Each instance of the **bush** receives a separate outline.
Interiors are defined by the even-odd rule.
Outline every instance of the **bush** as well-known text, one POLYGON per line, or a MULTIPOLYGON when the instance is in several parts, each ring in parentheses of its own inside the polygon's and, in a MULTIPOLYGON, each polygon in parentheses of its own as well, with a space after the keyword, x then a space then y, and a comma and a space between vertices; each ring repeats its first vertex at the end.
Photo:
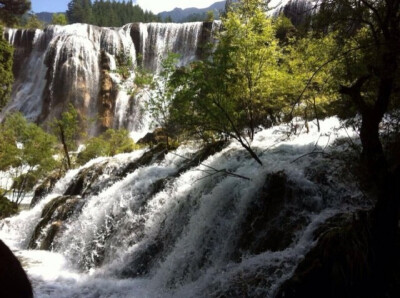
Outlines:
POLYGON ((13 215, 17 213, 18 211, 18 206, 17 204, 10 201, 5 197, 0 197, 0 220, 13 215))
POLYGON ((124 129, 117 130, 109 129, 98 137, 94 137, 88 140, 85 145, 85 149, 78 154, 77 161, 80 164, 84 164, 90 160, 97 157, 104 156, 113 156, 117 154, 130 152, 138 147, 129 136, 129 132, 124 129))

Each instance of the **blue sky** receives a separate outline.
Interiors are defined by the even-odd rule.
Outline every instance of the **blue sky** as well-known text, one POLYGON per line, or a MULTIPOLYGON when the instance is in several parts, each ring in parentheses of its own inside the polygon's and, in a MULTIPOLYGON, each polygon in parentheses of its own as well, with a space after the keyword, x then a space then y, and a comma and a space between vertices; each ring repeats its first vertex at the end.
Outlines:
MULTIPOLYGON (((158 13, 162 11, 175 9, 173 8, 177 7, 183 8, 192 7, 196 7, 203 8, 207 7, 212 4, 222 0, 137 0, 137 2, 142 8, 153 11, 154 13, 158 13)), ((35 12, 40 12, 44 11, 49 12, 62 12, 66 11, 67 5, 71 0, 31 0, 32 6, 32 10, 35 12)))

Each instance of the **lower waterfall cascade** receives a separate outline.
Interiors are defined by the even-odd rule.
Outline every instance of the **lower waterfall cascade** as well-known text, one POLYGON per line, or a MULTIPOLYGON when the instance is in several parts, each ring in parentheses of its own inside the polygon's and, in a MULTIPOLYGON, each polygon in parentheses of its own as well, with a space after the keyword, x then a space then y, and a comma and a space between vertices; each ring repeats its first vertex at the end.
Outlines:
POLYGON ((316 243, 314 232, 328 219, 338 214, 369 208, 371 203, 366 200, 343 161, 334 158, 335 154, 345 154, 348 137, 356 137, 357 131, 345 130, 337 118, 329 118, 320 122, 320 133, 315 123, 309 123, 310 132, 291 133, 288 124, 258 131, 252 144, 264 165, 259 166, 237 142, 231 142, 208 151, 189 143, 169 152, 162 149, 143 149, 109 158, 98 158, 77 169, 71 170, 32 208, 0 222, 0 238, 13 249, 24 265, 32 282, 36 297, 260 297, 273 297, 280 285, 292 275, 298 263, 316 243), (316 149, 326 154, 311 154, 316 149))

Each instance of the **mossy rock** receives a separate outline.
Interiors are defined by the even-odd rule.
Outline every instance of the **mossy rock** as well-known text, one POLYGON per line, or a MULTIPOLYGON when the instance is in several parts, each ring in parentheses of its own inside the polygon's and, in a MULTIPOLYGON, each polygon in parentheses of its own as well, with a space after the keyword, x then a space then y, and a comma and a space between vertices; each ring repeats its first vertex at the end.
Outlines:
POLYGON ((125 166, 123 170, 118 173, 118 176, 123 177, 141 167, 149 165, 157 161, 161 161, 164 157, 168 151, 166 144, 162 143, 160 143, 143 154, 141 157, 125 166))

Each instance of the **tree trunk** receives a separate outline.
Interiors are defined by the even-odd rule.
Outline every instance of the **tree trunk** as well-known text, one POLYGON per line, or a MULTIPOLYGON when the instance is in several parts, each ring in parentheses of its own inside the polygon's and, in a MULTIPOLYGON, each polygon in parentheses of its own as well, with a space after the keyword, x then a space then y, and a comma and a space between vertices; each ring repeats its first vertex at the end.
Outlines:
POLYGON ((59 125, 60 133, 60 137, 63 147, 65 156, 66 156, 67 161, 67 165, 68 169, 71 169, 71 163, 69 155, 68 147, 66 143, 65 138, 64 130, 61 124, 59 125))

